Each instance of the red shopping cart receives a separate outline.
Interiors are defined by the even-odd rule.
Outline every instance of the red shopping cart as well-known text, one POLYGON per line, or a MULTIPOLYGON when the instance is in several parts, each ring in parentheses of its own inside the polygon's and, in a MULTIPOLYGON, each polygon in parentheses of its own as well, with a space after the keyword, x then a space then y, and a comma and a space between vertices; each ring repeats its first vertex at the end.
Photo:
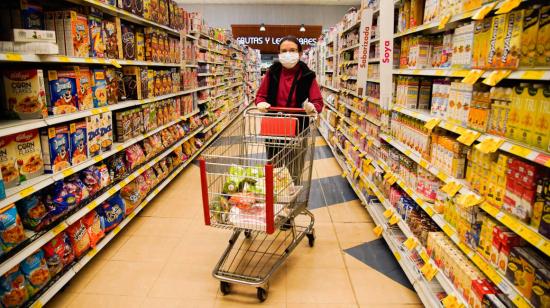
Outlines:
POLYGON ((280 267, 303 238, 308 237, 310 247, 314 245, 314 217, 307 208, 310 190, 314 148, 314 117, 304 114, 302 109, 288 108, 273 108, 267 113, 260 112, 255 108, 249 108, 205 151, 200 160, 201 184, 205 225, 233 230, 228 246, 213 271, 213 276, 220 280, 220 290, 225 295, 229 293, 231 284, 238 283, 257 287, 257 297, 262 302, 267 298, 268 280, 276 270, 280 267))

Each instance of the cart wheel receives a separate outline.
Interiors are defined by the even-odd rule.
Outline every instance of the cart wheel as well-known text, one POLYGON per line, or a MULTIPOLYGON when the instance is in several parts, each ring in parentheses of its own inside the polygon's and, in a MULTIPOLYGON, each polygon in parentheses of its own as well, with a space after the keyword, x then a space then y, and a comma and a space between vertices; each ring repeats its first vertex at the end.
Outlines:
POLYGON ((224 281, 220 281, 220 290, 224 296, 230 293, 230 285, 229 283, 224 281))
POLYGON ((311 233, 306 234, 306 235, 308 239, 308 243, 310 247, 313 247, 314 246, 315 238, 315 233, 313 228, 311 232, 311 233))
POLYGON ((252 235, 251 231, 249 230, 245 230, 244 234, 246 239, 250 239, 252 235))
POLYGON ((264 302, 267 298, 267 292, 264 288, 258 287, 257 290, 257 298, 258 298, 260 302, 264 302))

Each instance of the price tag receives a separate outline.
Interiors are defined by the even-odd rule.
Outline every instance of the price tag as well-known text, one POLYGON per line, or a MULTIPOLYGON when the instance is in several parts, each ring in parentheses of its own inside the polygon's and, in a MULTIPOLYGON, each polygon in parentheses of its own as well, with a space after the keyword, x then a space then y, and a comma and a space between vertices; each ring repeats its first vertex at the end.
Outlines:
POLYGON ((96 248, 95 247, 93 248, 87 253, 88 257, 93 258, 97 253, 98 252, 96 248))
POLYGON ((541 80, 544 76, 546 72, 544 70, 536 71, 532 70, 528 70, 522 74, 521 79, 532 80, 541 80))
POLYGON ((59 62, 63 62, 65 63, 70 61, 70 59, 66 56, 58 56, 58 60, 59 62))
POLYGON ((87 204, 87 207, 89 210, 93 210, 96 206, 97 208, 97 203, 95 200, 87 204))
POLYGON ((354 174, 354 179, 357 179, 358 178, 360 174, 360 170, 358 169, 357 169, 354 174))
POLYGON ((117 191, 116 187, 114 187, 108 190, 109 195, 111 195, 111 196, 115 194, 118 190, 117 191))
POLYGON ((116 235, 120 232, 121 228, 120 225, 116 227, 113 229, 114 236, 115 235, 116 235))
POLYGON ((68 225, 64 222, 62 223, 61 223, 52 229, 51 232, 54 235, 52 236, 56 236, 60 233, 67 228, 68 225))
POLYGON ((503 79, 509 76, 512 71, 510 70, 495 70, 490 73, 488 77, 483 80, 483 83, 490 86, 494 86, 500 82, 503 79))
POLYGON ((454 233, 454 230, 447 224, 445 224, 442 228, 442 229, 446 235, 447 234, 450 238, 454 233))
POLYGON ((397 180, 398 179, 394 176, 392 176, 387 180, 389 181, 387 181, 389 185, 393 185, 397 180))
POLYGON ((483 200, 483 198, 475 195, 473 194, 462 194, 458 196, 456 202, 460 205, 464 207, 471 207, 480 204, 483 200))
POLYGON ((383 216, 386 218, 387 218, 391 217, 393 213, 392 209, 387 209, 383 212, 383 216))
POLYGON ((481 134, 479 132, 466 130, 466 131, 457 138, 457 142, 458 141, 468 146, 472 146, 470 145, 479 138, 481 134))
POLYGON ((425 263, 428 263, 430 259, 426 251, 424 250, 422 250, 420 254, 419 254, 422 259, 425 263))
POLYGON ((342 178, 346 178, 347 176, 347 172, 344 172, 341 174, 342 178))
POLYGON ((425 123, 424 127, 430 130, 433 130, 441 121, 441 119, 437 118, 433 118, 431 119, 425 123))
POLYGON ((7 61, 21 61, 23 60, 23 56, 21 54, 13 53, 7 53, 5 56, 7 61))
POLYGON ((398 223, 399 219, 399 217, 398 216, 394 214, 390 219, 389 222, 391 225, 394 225, 398 223))
POLYGON ((400 261, 401 257, 399 253, 397 252, 393 252, 393 254, 397 261, 400 261))
POLYGON ((457 302, 456 297, 452 295, 448 295, 448 296, 444 298, 441 302, 445 308, 456 308, 457 306, 457 302))
POLYGON ((73 174, 74 173, 76 172, 71 168, 68 168, 62 171, 62 175, 65 177, 67 177, 73 174))
POLYGON ((34 192, 35 190, 33 186, 31 186, 19 192, 19 195, 24 198, 28 196, 34 192))
POLYGON ((383 176, 384 180, 388 181, 387 180, 392 177, 392 174, 388 172, 386 174, 385 172, 384 178, 383 176))
POLYGON ((451 181, 447 183, 442 187, 441 186, 441 190, 451 197, 452 197, 462 188, 462 184, 451 181))
POLYGON ((378 237, 380 237, 383 231, 383 227, 379 225, 377 225, 373 230, 374 234, 378 237))
POLYGON ((367 141, 367 146, 370 147, 373 145, 373 141, 370 139, 368 140, 367 141))
POLYGON ((353 148, 354 151, 357 151, 359 148, 356 144, 353 148))
POLYGON ((468 72, 466 76, 462 79, 462 83, 470 84, 471 85, 475 84, 478 79, 482 76, 485 71, 483 70, 477 69, 473 69, 468 72))
POLYGON ((31 307, 34 308, 42 308, 44 305, 40 299, 37 299, 32 305, 31 307))
POLYGON ((431 264, 430 263, 426 263, 421 267, 420 271, 424 274, 422 275, 427 276, 428 274, 432 269, 433 268, 431 264))
POLYGON ((492 3, 490 3, 488 4, 479 9, 472 17, 473 20, 481 20, 494 8, 497 3, 496 1, 492 3))
POLYGON ((403 242, 403 245, 410 251, 414 249, 417 245, 417 243, 415 239, 411 237, 409 238, 403 242))
POLYGON ((423 168, 428 168, 428 162, 426 160, 422 159, 421 159, 419 163, 423 168))
POLYGON ((366 102, 368 98, 367 97, 363 97, 362 100, 363 104, 364 103, 366 102))
POLYGON ((363 160, 363 165, 369 165, 372 161, 372 159, 371 158, 367 158, 363 160))
POLYGON ((448 177, 446 174, 441 171, 438 171, 436 176, 441 180, 445 182, 447 181, 448 177))
POLYGON ((521 2, 521 0, 506 0, 495 13, 496 14, 504 14, 509 12, 517 7, 518 7, 521 2))
POLYGON ((427 214, 431 217, 435 214, 433 209, 430 207, 426 207, 425 210, 427 214))
POLYGON ((438 29, 444 29, 446 25, 449 21, 451 17, 451 14, 447 14, 441 18, 439 22, 438 29))
POLYGON ((533 151, 527 148, 520 146, 516 145, 512 145, 509 151, 507 151, 511 153, 524 158, 527 158, 533 151))
POLYGON ((404 151, 404 153, 405 155, 410 157, 412 153, 412 151, 408 149, 404 151))
POLYGON ((499 138, 493 137, 489 137, 491 138, 486 138, 474 147, 480 151, 486 154, 493 153, 497 151, 504 142, 504 140, 499 138))

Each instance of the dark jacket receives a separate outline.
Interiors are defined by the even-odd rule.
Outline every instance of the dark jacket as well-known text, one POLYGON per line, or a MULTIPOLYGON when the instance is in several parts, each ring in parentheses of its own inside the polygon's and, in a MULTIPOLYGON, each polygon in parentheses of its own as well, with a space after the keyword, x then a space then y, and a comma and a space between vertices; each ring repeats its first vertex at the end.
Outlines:
MULTIPOLYGON (((301 69, 301 73, 298 79, 296 86, 296 101, 300 106, 308 97, 310 92, 310 88, 312 84, 316 77, 315 73, 309 69, 307 65, 304 62, 300 61, 298 63, 301 69)), ((268 97, 267 95, 268 101, 267 102, 275 106, 277 101, 277 96, 281 71, 283 67, 280 62, 276 62, 268 69, 269 78, 268 97)))

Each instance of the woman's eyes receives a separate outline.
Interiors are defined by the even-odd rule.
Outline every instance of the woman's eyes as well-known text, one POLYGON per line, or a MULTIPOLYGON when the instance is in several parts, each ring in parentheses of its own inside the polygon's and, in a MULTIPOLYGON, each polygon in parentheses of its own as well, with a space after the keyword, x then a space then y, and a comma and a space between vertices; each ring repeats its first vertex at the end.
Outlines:
POLYGON ((290 50, 281 50, 281 53, 292 52, 297 52, 297 50, 296 49, 292 49, 290 50))

